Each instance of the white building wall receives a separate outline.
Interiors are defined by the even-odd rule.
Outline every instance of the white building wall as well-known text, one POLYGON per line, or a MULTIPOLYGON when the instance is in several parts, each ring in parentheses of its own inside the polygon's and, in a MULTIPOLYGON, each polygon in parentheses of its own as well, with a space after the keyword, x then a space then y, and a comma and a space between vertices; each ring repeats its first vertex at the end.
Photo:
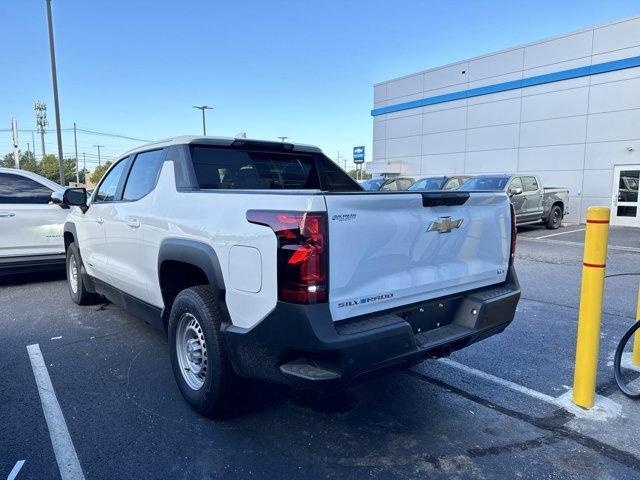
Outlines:
MULTIPOLYGON (((545 186, 564 186, 570 189, 570 221, 583 221, 588 205, 611 205, 614 164, 640 164, 640 66, 620 70, 417 107, 373 116, 373 155, 366 167, 369 172, 419 176, 459 173, 532 173, 538 175, 545 186)), ((623 59, 640 56, 640 16, 629 19, 499 52, 387 81, 374 86, 374 110, 416 100, 623 59)))

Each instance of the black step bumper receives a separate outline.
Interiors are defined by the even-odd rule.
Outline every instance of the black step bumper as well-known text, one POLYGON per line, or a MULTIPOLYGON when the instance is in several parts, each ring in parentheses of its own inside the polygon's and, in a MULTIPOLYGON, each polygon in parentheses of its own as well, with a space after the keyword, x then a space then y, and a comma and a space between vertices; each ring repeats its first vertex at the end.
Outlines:
POLYGON ((240 376, 278 381, 291 381, 317 387, 342 387, 369 376, 414 365, 424 359, 441 357, 502 331, 513 320, 520 295, 520 289, 515 271, 511 266, 505 283, 498 285, 428 301, 377 314, 333 323, 328 304, 300 305, 279 302, 273 312, 251 330, 228 325, 224 329, 225 341, 233 365, 240 376))

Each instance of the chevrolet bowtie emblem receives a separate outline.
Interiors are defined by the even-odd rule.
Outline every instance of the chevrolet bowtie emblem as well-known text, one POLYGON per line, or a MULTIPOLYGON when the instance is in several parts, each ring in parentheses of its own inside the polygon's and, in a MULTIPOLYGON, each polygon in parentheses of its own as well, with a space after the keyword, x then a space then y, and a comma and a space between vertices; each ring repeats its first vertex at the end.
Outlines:
POLYGON ((460 228, 463 222, 463 219, 452 220, 451 217, 440 217, 440 221, 432 221, 427 229, 427 232, 437 231, 439 233, 450 233, 452 229, 456 228, 460 228))

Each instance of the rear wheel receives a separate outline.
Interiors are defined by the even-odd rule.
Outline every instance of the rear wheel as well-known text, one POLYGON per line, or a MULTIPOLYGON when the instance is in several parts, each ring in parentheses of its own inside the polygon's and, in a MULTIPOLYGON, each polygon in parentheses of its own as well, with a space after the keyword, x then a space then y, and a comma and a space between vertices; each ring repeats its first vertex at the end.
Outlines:
POLYGON ((184 398, 196 412, 209 416, 216 416, 222 413, 229 402, 233 389, 235 374, 228 358, 222 336, 220 314, 217 302, 209 286, 198 286, 183 290, 177 296, 173 303, 169 320, 168 333, 171 363, 175 379, 184 398))
POLYGON ((100 300, 100 296, 95 293, 88 292, 84 284, 81 273, 82 261, 76 244, 73 241, 68 247, 67 251, 66 266, 67 277, 69 293, 73 301, 79 305, 88 305, 96 303, 100 300))
POLYGON ((557 205, 554 205, 551 209, 549 216, 546 222, 546 229, 558 229, 561 225, 563 216, 561 208, 557 205))

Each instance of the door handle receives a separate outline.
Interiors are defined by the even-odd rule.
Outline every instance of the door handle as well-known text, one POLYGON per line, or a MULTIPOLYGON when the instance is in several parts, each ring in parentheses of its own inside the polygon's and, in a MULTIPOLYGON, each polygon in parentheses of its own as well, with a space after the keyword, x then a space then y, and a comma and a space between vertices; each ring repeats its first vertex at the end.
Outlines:
POLYGON ((104 222, 104 218, 100 217, 98 217, 97 216, 96 221, 99 224, 103 224, 104 222))
POLYGON ((132 219, 127 221, 127 225, 130 227, 135 229, 140 227, 140 221, 135 219, 132 219))
POLYGON ((7 218, 14 217, 15 215, 15 213, 11 212, 0 212, 0 218, 7 218))

